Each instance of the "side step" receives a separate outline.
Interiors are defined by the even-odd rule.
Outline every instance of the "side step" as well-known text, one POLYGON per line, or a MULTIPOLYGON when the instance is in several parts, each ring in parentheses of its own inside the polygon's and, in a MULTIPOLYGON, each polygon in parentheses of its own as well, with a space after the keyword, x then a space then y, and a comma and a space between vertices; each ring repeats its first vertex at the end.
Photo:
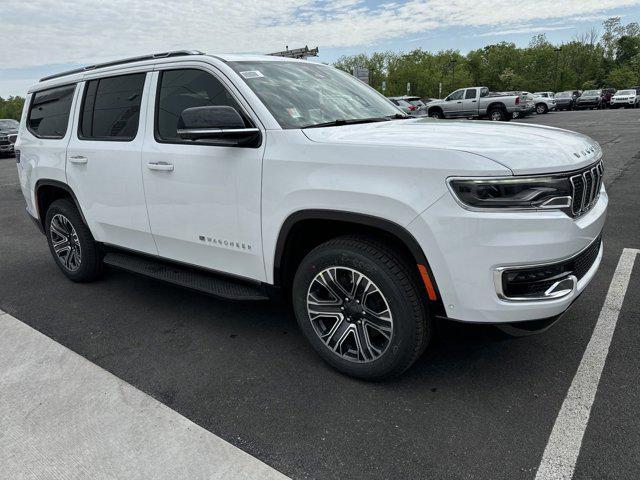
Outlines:
POLYGON ((251 300, 256 301, 269 300, 268 295, 260 286, 221 276, 186 266, 182 266, 143 256, 117 252, 108 252, 104 258, 104 263, 113 267, 129 271, 137 274, 156 279, 228 300, 251 300))

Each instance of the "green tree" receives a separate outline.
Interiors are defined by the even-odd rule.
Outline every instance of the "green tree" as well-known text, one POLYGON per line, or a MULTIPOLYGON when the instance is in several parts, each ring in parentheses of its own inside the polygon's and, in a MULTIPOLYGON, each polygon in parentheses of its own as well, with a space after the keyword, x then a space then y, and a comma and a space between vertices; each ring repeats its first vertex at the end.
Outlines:
POLYGON ((19 121, 21 117, 25 99, 23 97, 15 96, 11 96, 6 99, 0 98, 0 118, 7 118, 14 119, 19 121))

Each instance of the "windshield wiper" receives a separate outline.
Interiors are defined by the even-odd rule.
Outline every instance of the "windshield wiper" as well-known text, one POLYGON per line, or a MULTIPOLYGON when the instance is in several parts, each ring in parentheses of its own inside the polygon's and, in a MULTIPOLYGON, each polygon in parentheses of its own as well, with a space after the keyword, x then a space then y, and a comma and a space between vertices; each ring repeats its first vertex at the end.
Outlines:
POLYGON ((370 117, 372 118, 354 119, 339 119, 331 121, 315 124, 307 125, 300 127, 301 129, 312 128, 317 128, 335 126, 339 126, 357 124, 379 122, 388 121, 392 119, 389 117, 370 117))

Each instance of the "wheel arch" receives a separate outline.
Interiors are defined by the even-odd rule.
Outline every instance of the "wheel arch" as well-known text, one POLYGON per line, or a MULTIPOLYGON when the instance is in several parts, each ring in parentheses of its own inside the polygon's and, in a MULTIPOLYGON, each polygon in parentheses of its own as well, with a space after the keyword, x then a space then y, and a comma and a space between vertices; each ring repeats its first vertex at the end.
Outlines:
POLYGON ((288 287, 296 268, 306 253, 325 241, 338 236, 356 233, 376 234, 393 242, 400 248, 408 261, 413 262, 413 271, 420 283, 425 281, 420 265, 424 266, 427 276, 433 287, 435 299, 430 299, 425 292, 425 298, 428 302, 429 310, 436 315, 443 315, 445 310, 437 284, 425 253, 415 238, 407 229, 392 221, 371 215, 345 211, 311 209, 294 212, 284 221, 279 231, 274 254, 273 278, 275 287, 288 287), (319 237, 309 240, 309 236, 319 233, 319 237))
POLYGON ((493 102, 488 105, 486 110, 488 114, 492 109, 493 109, 497 108, 505 111, 506 113, 507 109, 506 106, 504 103, 497 101, 495 102, 493 102))
POLYGON ((68 198, 72 200, 78 211, 85 225, 88 225, 85 217, 75 194, 70 186, 60 181, 49 179, 41 179, 36 182, 35 189, 35 204, 37 211, 39 225, 44 233, 44 226, 47 208, 53 201, 64 198, 68 198))

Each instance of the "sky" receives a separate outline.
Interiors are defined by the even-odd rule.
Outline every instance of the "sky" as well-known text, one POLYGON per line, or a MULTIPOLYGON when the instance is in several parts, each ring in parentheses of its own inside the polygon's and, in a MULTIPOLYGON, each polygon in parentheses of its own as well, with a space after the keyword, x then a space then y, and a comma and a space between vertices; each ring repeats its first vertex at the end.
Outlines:
POLYGON ((210 53, 265 53, 304 46, 319 47, 319 61, 330 63, 343 55, 391 50, 401 52, 420 48, 432 51, 455 49, 465 52, 505 40, 525 47, 533 35, 544 32, 552 43, 565 42, 594 27, 599 29, 604 18, 620 15, 624 24, 634 21, 640 22, 640 0, 538 0, 534 1, 484 0, 293 0, 287 1, 267 0, 3 0, 0 59, 0 96, 24 95, 30 85, 43 76, 84 65, 126 57, 178 49, 195 49, 210 53))

